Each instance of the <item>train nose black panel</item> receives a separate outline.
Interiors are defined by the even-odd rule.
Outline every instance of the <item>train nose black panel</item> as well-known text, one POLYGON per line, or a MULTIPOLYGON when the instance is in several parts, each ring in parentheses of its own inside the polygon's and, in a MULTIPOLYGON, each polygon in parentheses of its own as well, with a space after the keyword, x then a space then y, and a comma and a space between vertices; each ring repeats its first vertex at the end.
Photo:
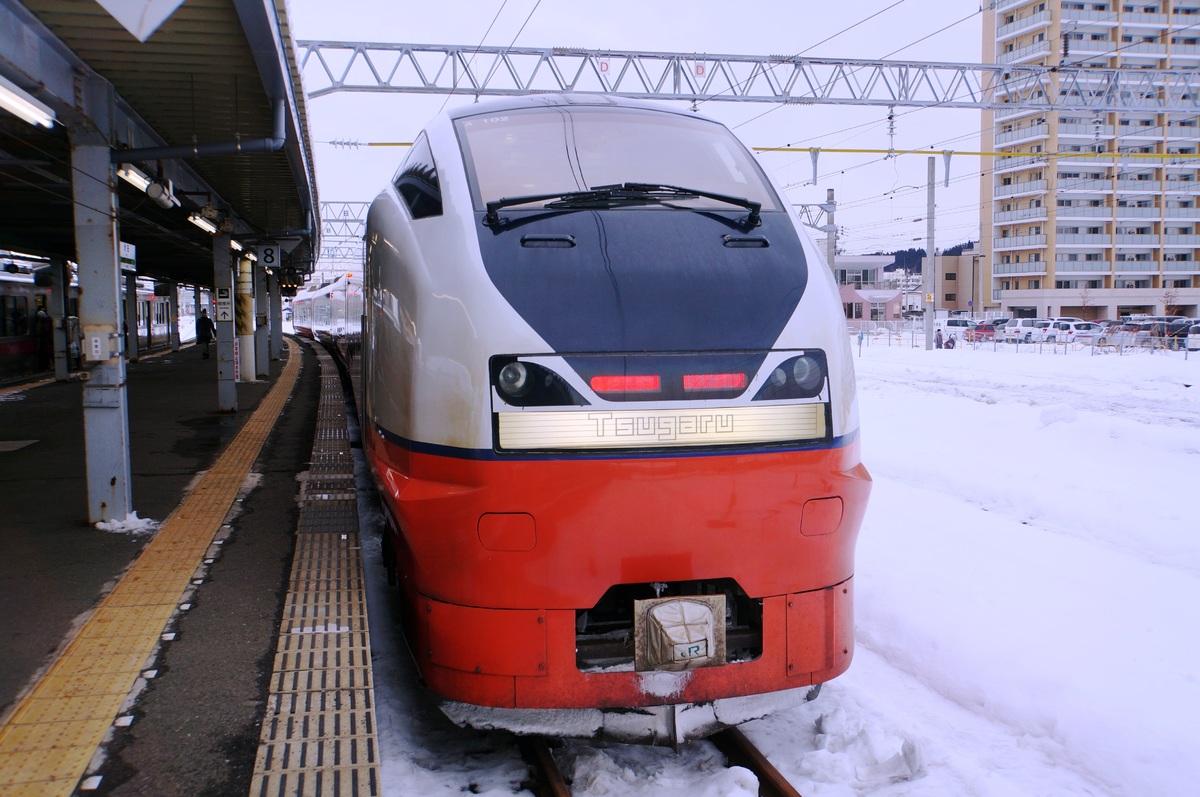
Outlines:
POLYGON ((504 224, 486 228, 479 213, 480 253, 490 278, 513 308, 558 352, 593 352, 763 350, 772 348, 804 293, 809 270, 799 238, 783 213, 763 213, 761 226, 747 232, 736 227, 737 215, 674 209, 640 208, 552 212, 507 212, 504 224), (569 242, 573 245, 530 246, 529 241, 569 242))

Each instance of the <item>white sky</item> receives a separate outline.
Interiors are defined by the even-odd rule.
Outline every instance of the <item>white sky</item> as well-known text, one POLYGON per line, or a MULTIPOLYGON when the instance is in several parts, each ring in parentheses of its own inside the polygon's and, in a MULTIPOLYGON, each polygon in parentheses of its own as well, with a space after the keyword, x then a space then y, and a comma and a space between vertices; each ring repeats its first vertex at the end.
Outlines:
MULTIPOLYGON (((842 4, 781 0, 748 2, 621 0, 587 3, 570 0, 461 0, 434 4, 377 0, 288 0, 289 14, 294 39, 503 46, 550 46, 641 51, 767 55, 773 54, 964 63, 982 62, 979 0, 863 0, 842 4)), ((924 246, 926 209, 927 155, 908 155, 888 160, 881 155, 822 153, 818 166, 818 185, 811 185, 812 167, 809 153, 762 153, 760 160, 794 203, 821 203, 834 188, 843 251, 854 254, 924 246), (919 186, 887 195, 900 186, 919 186)), ((885 107, 779 106, 758 103, 708 102, 700 112, 728 124, 749 147, 782 146, 908 150, 926 148, 978 151, 981 113, 971 110, 896 108, 895 142, 889 141, 885 107)), ((385 142, 410 141, 443 106, 471 103, 473 98, 417 95, 335 94, 310 101, 308 108, 321 201, 370 201, 392 175, 405 151, 388 147, 345 149, 326 141, 385 142)), ((939 154, 935 245, 939 248, 978 239, 978 157, 958 155, 950 163, 950 188, 943 188, 944 166, 939 154)))

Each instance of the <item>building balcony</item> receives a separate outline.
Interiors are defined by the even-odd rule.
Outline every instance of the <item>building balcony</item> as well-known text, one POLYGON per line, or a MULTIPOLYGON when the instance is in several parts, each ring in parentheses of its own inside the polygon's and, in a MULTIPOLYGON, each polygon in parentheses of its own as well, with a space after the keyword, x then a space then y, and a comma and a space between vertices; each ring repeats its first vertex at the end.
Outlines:
POLYGON ((1109 152, 1101 153, 1071 153, 1067 155, 1060 155, 1055 162, 1060 166, 1068 166, 1076 168, 1090 166, 1108 168, 1116 165, 1116 154, 1109 152))
POLYGON ((1145 141, 1160 141, 1163 137, 1163 128, 1157 124, 1148 125, 1128 124, 1117 124, 1116 129, 1117 136, 1122 141, 1140 140, 1145 141))
POLYGON ((1080 22, 1084 22, 1101 27, 1115 27, 1117 22, 1112 13, 1108 11, 1103 12, 1091 10, 1069 9, 1061 9, 1061 19, 1065 22, 1069 21, 1080 22))
POLYGON ((1033 107, 1019 107, 1015 108, 999 108, 994 111, 996 120, 1027 117, 1025 116, 1044 115, 1047 109, 1033 107))
POLYGON ((1187 207, 1183 208, 1177 207, 1169 207, 1165 209, 1165 218, 1170 219, 1200 220, 1200 207, 1187 207))
POLYGON ((1120 20, 1120 24, 1125 28, 1135 27, 1162 28, 1167 27, 1169 18, 1167 14, 1138 12, 1122 12, 1120 20))
POLYGON ((1069 46, 1070 60, 1075 61, 1082 55, 1109 57, 1119 46, 1117 42, 1107 39, 1094 40, 1086 38, 1082 40, 1072 39, 1069 46))
POLYGON ((994 214, 993 224, 1003 224, 1031 220, 1044 220, 1048 218, 1048 211, 1046 207, 1039 207, 1037 208, 1029 208, 1013 211, 998 212, 994 214))
POLYGON ((1045 124, 1038 124, 996 134, 994 141, 996 146, 1009 146, 1019 143, 1049 138, 1049 126, 1045 124))
POLYGON ((1186 234, 1182 235, 1178 234, 1166 234, 1163 239, 1163 244, 1169 246, 1200 247, 1200 235, 1186 234))
POLYGON ((1121 261, 1119 260, 1114 262, 1115 273, 1119 275, 1124 274, 1134 274, 1157 273, 1160 265, 1159 261, 1153 260, 1145 260, 1137 261, 1131 260, 1121 261))
POLYGON ((1004 173, 1022 170, 1036 166, 1042 166, 1046 164, 1048 159, 1045 155, 1037 154, 1036 155, 1014 156, 1007 156, 997 157, 993 164, 993 173, 1004 173))
POLYGON ((1169 123, 1166 127, 1166 138, 1170 140, 1200 140, 1200 127, 1195 124, 1188 125, 1173 123, 1169 123))
POLYGON ((1169 272, 1173 274, 1184 273, 1200 273, 1200 261, 1194 260, 1164 260, 1162 264, 1164 272, 1169 272))
POLYGON ((1190 61, 1200 59, 1200 45, 1182 44, 1170 44, 1167 55, 1175 61, 1181 60, 1190 61))
POLYGON ((1157 219, 1161 217, 1161 209, 1156 207, 1140 207, 1118 206, 1116 209, 1116 215, 1118 219, 1138 218, 1157 219))
POLYGON ((1047 242, 1047 235, 1027 235, 1025 236, 997 237, 993 238, 993 250, 1006 250, 1026 248, 1040 248, 1046 246, 1047 242))
POLYGON ((1025 195, 1031 195, 1043 193, 1047 190, 1047 181, 1043 180, 1036 180, 997 186, 993 190, 993 197, 1009 197, 1025 195))
POLYGON ((1162 182, 1156 179, 1148 180, 1128 180, 1118 179, 1116 182, 1116 189, 1122 193, 1149 193, 1156 194, 1162 192, 1162 182))
POLYGON ((1106 206, 1097 207, 1085 206, 1060 206, 1056 208, 1056 216, 1059 220, 1076 219, 1109 219, 1113 217, 1113 208, 1106 206))
POLYGON ((1102 140, 1115 137, 1116 131, 1113 125, 1067 124, 1061 122, 1058 126, 1059 137, 1087 138, 1093 140, 1098 138, 1102 140))
POLYGON ((1001 12, 1027 4, 1028 4, 1029 0, 997 0, 995 7, 997 14, 1001 12))
POLYGON ((1042 274, 1046 273, 1047 263, 1044 261, 1034 261, 1036 262, 1014 263, 1003 263, 993 264, 992 271, 993 275, 1018 274, 1042 274))
POLYGON ((1157 247, 1160 242, 1160 237, 1156 234, 1117 234, 1115 243, 1120 246, 1157 247))
POLYGON ((1111 236, 1108 234, 1058 234, 1056 237, 1056 245, 1060 247, 1067 246, 1081 246, 1105 248, 1111 246, 1111 236))
POLYGON ((1012 51, 996 54, 996 64, 1016 64, 1034 61, 1047 58, 1050 53, 1050 41, 1042 41, 1026 47, 1016 49, 1012 51))
POLYGON ((1065 178, 1057 181, 1056 191, 1060 193, 1091 193, 1108 194, 1113 192, 1112 181, 1105 179, 1095 179, 1065 178))
POLYGON ((1012 23, 997 27, 996 36, 997 41, 1005 39, 1036 29, 1049 26, 1051 20, 1049 11, 1044 11, 1016 20, 1012 23))
POLYGON ((1160 43, 1126 43, 1110 42, 1106 44, 1108 50, 1115 50, 1119 47, 1119 56, 1124 59, 1136 57, 1164 58, 1167 54, 1167 45, 1160 43))
POLYGON ((1058 274, 1070 273, 1071 274, 1107 274, 1111 273, 1112 265, 1111 261, 1103 260, 1099 261, 1055 261, 1055 272, 1058 274))

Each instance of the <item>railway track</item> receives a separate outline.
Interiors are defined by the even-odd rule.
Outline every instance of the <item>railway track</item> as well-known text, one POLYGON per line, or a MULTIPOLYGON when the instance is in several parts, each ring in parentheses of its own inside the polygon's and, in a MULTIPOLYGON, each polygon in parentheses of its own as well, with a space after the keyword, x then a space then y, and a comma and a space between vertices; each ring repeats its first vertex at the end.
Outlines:
MULTIPOLYGON (((728 766, 741 766, 753 772, 759 780, 759 797, 802 797, 799 793, 755 746, 737 728, 730 728, 709 738, 726 757, 728 766)), ((545 738, 541 737, 528 737, 520 740, 520 749, 533 774, 529 788, 538 797, 570 797, 571 793, 569 785, 561 772, 545 738)))

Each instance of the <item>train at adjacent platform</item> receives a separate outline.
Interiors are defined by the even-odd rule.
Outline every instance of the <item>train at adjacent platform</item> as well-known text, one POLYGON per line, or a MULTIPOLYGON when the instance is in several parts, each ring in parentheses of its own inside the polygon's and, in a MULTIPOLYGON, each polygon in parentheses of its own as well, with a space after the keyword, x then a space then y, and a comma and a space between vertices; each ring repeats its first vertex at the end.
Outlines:
MULTIPOLYGON (((33 273, 19 271, 0 271, 0 380, 21 380, 50 371, 54 361, 51 313, 39 314, 50 310, 51 288, 37 283, 33 273)), ((169 345, 169 326, 170 304, 168 296, 155 294, 155 286, 148 282, 137 286, 136 332, 140 352, 169 345)), ((73 370, 81 368, 78 313, 79 289, 74 282, 68 289, 64 308, 60 311, 66 338, 68 367, 73 370)))
POLYGON ((417 137, 402 166, 368 212, 364 273, 300 294, 294 303, 296 329, 337 344, 353 365, 365 452, 387 512, 384 559, 400 586, 408 641, 422 677, 452 719, 470 726, 676 744, 805 700, 849 666, 853 649, 854 548, 871 484, 861 458, 852 355, 836 284, 815 244, 752 155, 725 126, 691 112, 599 96, 541 95, 470 105, 441 114, 417 137))

